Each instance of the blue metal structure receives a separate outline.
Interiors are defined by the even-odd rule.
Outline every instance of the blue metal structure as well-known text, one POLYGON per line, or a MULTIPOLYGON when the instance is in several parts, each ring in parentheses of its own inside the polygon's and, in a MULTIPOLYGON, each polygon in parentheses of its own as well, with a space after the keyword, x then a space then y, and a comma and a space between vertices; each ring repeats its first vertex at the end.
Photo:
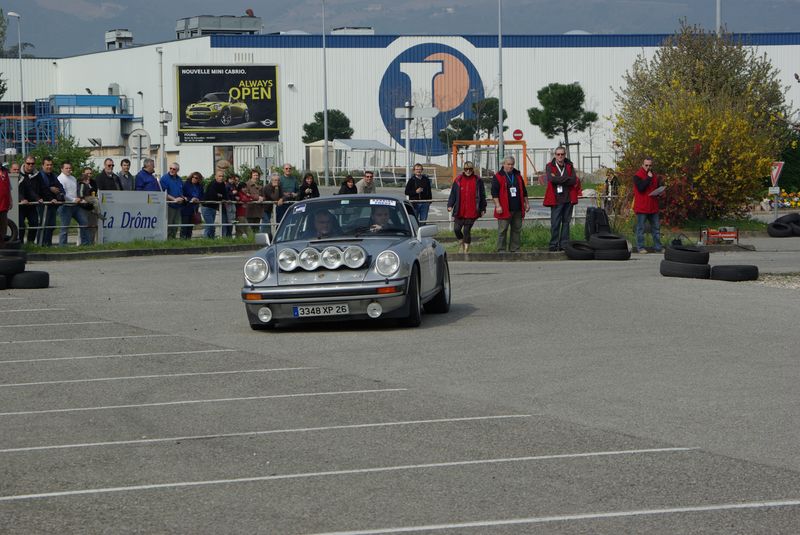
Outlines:
MULTIPOLYGON (((53 144, 61 133, 68 130, 68 119, 110 119, 133 120, 133 99, 118 95, 51 95, 50 97, 36 100, 34 116, 25 116, 26 133, 24 133, 27 146, 32 148, 39 144, 53 144)), ((19 116, 0 117, 0 145, 4 148, 16 148, 19 154, 22 143, 19 116)))

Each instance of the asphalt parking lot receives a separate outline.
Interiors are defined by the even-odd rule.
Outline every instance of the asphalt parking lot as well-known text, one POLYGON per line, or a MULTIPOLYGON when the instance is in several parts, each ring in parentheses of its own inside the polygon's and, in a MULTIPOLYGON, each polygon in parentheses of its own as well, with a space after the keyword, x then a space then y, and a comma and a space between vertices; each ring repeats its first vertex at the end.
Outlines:
MULTIPOLYGON (((670 279, 658 275, 658 255, 635 256, 630 262, 472 262, 451 264, 454 302, 449 315, 424 317, 420 329, 404 329, 385 323, 295 325, 268 332, 251 332, 238 296, 244 254, 32 263, 30 268, 50 271, 51 289, 0 291, 0 524, 2 533, 607 533, 796 533, 800 520, 800 422, 796 336, 797 291, 747 283, 670 279)), ((712 263, 754 263, 767 273, 800 272, 800 252, 786 242, 771 251, 766 240, 757 252, 712 253, 712 263)))

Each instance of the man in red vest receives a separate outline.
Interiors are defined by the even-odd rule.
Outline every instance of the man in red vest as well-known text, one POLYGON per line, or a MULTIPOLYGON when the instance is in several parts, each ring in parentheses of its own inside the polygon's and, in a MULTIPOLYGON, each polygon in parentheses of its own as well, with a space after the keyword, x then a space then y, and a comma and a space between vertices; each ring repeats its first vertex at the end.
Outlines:
POLYGON ((515 159, 509 156, 504 158, 502 169, 493 176, 491 183, 492 200, 495 206, 494 215, 498 223, 498 229, 497 252, 505 252, 506 246, 506 236, 509 235, 508 243, 510 252, 515 252, 519 250, 521 243, 521 232, 524 215, 529 210, 528 195, 524 179, 519 170, 515 169, 515 159))
POLYGON ((563 250, 563 244, 570 240, 570 221, 572 217, 573 208, 578 202, 578 197, 582 194, 580 182, 571 161, 566 158, 566 150, 565 146, 558 146, 554 152, 554 159, 544 167, 547 185, 543 205, 551 208, 551 238, 549 244, 549 252, 563 250))
POLYGON ((636 235, 638 252, 642 254, 647 253, 644 243, 644 228, 646 220, 650 222, 655 253, 662 253, 662 245, 660 241, 660 228, 658 196, 663 195, 663 191, 653 196, 654 191, 663 185, 661 178, 652 171, 653 159, 646 156, 641 167, 634 176, 634 211, 636 215, 636 235))

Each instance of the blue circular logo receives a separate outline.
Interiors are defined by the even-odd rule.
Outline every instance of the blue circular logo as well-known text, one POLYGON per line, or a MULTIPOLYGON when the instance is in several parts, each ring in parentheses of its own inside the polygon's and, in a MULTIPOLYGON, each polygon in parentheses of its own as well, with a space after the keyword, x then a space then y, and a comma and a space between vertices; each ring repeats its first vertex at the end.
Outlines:
POLYGON ((477 70, 467 57, 453 48, 442 44, 422 44, 408 49, 399 55, 388 67, 381 81, 379 92, 379 104, 382 120, 388 132, 401 146, 405 147, 406 119, 396 117, 396 109, 404 107, 406 102, 411 102, 416 112, 423 112, 427 108, 437 108, 439 113, 432 117, 421 117, 410 122, 410 150, 419 155, 438 156, 448 153, 448 147, 439 139, 439 132, 445 128, 452 119, 461 116, 466 119, 474 117, 471 107, 472 103, 482 100, 484 96, 483 83, 477 70))

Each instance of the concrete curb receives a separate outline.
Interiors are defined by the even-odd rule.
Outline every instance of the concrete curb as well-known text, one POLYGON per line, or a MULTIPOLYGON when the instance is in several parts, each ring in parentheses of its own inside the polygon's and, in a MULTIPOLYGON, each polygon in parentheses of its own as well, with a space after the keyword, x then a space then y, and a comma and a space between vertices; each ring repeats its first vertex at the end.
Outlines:
POLYGON ((100 251, 91 251, 40 253, 28 253, 28 261, 46 261, 81 260, 149 256, 204 254, 249 251, 255 251, 261 248, 253 244, 195 247, 164 249, 127 249, 100 251))

